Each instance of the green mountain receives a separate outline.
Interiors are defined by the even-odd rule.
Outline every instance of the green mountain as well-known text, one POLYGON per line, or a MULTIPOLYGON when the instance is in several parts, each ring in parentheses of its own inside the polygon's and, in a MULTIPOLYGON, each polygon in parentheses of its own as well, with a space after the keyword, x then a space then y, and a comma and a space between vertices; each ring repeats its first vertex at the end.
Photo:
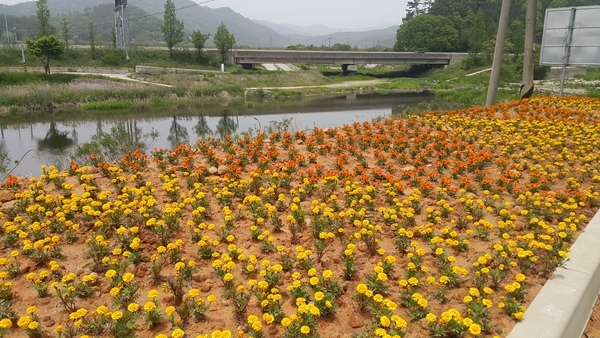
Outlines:
MULTIPOLYGON (((189 0, 174 0, 177 18, 184 22, 186 34, 198 28, 204 33, 210 33, 213 37, 218 26, 223 22, 234 36, 239 47, 253 46, 260 41, 270 41, 273 46, 284 46, 288 40, 278 33, 243 16, 228 8, 213 9, 205 6, 201 6, 189 0)), ((114 23, 114 2, 109 0, 48 0, 48 6, 58 32, 60 27, 59 23, 64 17, 68 20, 73 31, 72 35, 77 36, 80 41, 87 41, 89 34, 89 23, 93 22, 97 35, 101 40, 110 41, 110 32, 114 23)), ((133 41, 140 40, 147 42, 159 42, 163 39, 159 28, 162 21, 164 8, 164 0, 128 0, 130 36, 133 41)), ((11 26, 15 27, 19 26, 17 17, 28 17, 35 16, 37 8, 34 1, 30 1, 6 7, 6 12, 11 18, 11 26)), ((32 37, 35 33, 35 27, 16 28, 19 39, 22 35, 32 37)), ((212 45, 212 38, 207 42, 212 45)))

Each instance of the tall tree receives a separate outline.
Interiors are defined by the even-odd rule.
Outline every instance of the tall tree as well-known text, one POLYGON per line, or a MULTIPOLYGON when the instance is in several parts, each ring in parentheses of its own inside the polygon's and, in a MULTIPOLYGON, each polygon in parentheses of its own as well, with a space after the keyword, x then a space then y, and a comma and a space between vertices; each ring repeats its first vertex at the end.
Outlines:
POLYGON ((408 21, 422 13, 421 10, 421 0, 410 0, 407 2, 407 6, 406 15, 404 19, 403 17, 403 23, 408 21))
POLYGON ((48 7, 47 0, 38 0, 36 4, 37 8, 37 18, 38 22, 37 26, 38 30, 38 33, 36 37, 40 37, 50 35, 54 33, 54 29, 50 23, 50 12, 48 7))
POLYGON ((477 56, 483 49, 484 42, 489 38, 486 33, 487 27, 484 18, 483 12, 481 10, 476 13, 469 10, 467 16, 463 20, 464 24, 461 31, 465 32, 465 36, 468 47, 468 51, 476 60, 477 56))
POLYGON ((416 17, 400 26, 397 32, 397 41, 394 47, 395 51, 434 51, 439 52, 454 51, 458 39, 458 31, 454 28, 453 24, 448 18, 441 16, 426 14, 416 17))
POLYGON ((165 8, 163 20, 163 23, 161 27, 161 31, 163 32, 164 38, 170 53, 172 56, 172 51, 174 46, 183 41, 184 31, 184 26, 183 22, 177 19, 175 12, 175 6, 172 0, 166 0, 165 4, 165 8))
POLYGON ((219 51, 221 58, 221 62, 224 63, 226 56, 227 52, 235 45, 235 37, 228 30, 225 24, 222 22, 217 29, 213 39, 216 47, 219 51))
POLYGON ((43 36, 34 41, 28 39, 24 40, 27 46, 27 50, 33 55, 37 57, 42 61, 46 74, 50 74, 50 60, 58 57, 63 54, 65 46, 63 42, 53 35, 46 35, 48 36, 43 36))
POLYGON ((70 29, 68 20, 65 18, 64 17, 61 23, 61 31, 63 40, 65 44, 65 50, 68 52, 69 45, 68 42, 70 38, 70 29))
POLYGON ((199 60, 202 54, 202 50, 205 46, 205 42, 209 39, 210 35, 209 33, 204 34, 199 30, 194 30, 190 36, 188 36, 188 40, 191 42, 198 53, 199 60))

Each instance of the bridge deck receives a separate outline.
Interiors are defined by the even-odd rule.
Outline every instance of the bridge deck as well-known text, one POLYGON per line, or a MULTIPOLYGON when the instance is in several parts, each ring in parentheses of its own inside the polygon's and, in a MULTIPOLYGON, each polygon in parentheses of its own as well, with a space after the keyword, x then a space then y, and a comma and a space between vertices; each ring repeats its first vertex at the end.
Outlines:
POLYGON ((285 50, 236 50, 231 52, 233 64, 287 63, 324 64, 415 64, 442 65, 448 65, 458 56, 454 53, 445 53, 429 52, 425 53, 401 52, 369 52, 347 51, 307 51, 285 50))

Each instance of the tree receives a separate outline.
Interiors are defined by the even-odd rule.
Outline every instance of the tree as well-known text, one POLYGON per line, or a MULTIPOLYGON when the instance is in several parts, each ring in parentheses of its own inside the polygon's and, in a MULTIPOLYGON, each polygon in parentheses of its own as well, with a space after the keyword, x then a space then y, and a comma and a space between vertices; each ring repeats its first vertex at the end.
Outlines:
POLYGON ((454 27, 451 21, 446 17, 427 14, 423 14, 418 16, 403 24, 399 28, 397 32, 397 41, 394 47, 395 51, 434 51, 438 52, 453 51, 458 40, 458 32, 454 27))
POLYGON ((37 37, 41 37, 53 34, 54 28, 49 24, 50 16, 50 12, 48 7, 47 0, 38 0, 36 4, 37 8, 37 13, 38 26, 37 24, 38 32, 37 37))
POLYGON ((64 53, 65 48, 65 44, 54 35, 47 35, 41 37, 34 41, 32 40, 26 39, 25 42, 27 45, 27 50, 33 55, 37 57, 42 61, 46 74, 50 74, 50 70, 49 65, 51 59, 56 58, 60 56, 64 53))
POLYGON ((65 49, 67 52, 69 47, 68 42, 70 38, 70 30, 69 23, 66 18, 63 18, 61 25, 61 31, 63 40, 65 44, 65 49))
POLYGON ((175 6, 172 0, 166 0, 163 21, 161 28, 162 33, 163 31, 164 38, 170 53, 172 56, 172 50, 174 46, 183 41, 184 31, 184 23, 176 18, 175 10, 175 6))
POLYGON ((488 39, 486 32, 487 28, 482 11, 475 13, 469 10, 468 14, 463 20, 463 26, 461 30, 464 34, 468 47, 469 54, 473 55, 476 63, 477 63, 477 56, 483 49, 484 42, 488 39))
POLYGON ((408 22, 408 21, 422 13, 420 8, 421 4, 421 0, 409 0, 407 3, 407 7, 406 14, 405 18, 402 19, 403 23, 408 22))
POLYGON ((225 24, 222 22, 217 29, 217 30, 213 39, 216 47, 219 51, 221 57, 221 61, 223 64, 226 58, 226 54, 235 44, 235 37, 228 30, 225 24))
POLYGON ((202 50, 205 46, 205 42, 209 39, 210 35, 209 33, 204 34, 199 30, 194 30, 190 36, 188 36, 188 39, 192 44, 197 51, 198 52, 198 56, 199 60, 202 54, 202 50))
POLYGON ((96 55, 96 35, 94 30, 94 26, 92 22, 90 22, 89 27, 89 34, 90 50, 92 59, 95 59, 96 55))

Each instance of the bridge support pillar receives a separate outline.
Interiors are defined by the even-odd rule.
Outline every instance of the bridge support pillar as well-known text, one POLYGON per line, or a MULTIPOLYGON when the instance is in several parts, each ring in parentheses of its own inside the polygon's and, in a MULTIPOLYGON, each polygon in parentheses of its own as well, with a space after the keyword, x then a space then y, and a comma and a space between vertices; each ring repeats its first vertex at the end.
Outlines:
POLYGON ((357 72, 358 68, 356 64, 342 64, 342 70, 344 74, 348 76, 353 75, 357 72))
POLYGON ((246 70, 250 70, 254 68, 254 64, 250 63, 240 63, 241 67, 246 70))

